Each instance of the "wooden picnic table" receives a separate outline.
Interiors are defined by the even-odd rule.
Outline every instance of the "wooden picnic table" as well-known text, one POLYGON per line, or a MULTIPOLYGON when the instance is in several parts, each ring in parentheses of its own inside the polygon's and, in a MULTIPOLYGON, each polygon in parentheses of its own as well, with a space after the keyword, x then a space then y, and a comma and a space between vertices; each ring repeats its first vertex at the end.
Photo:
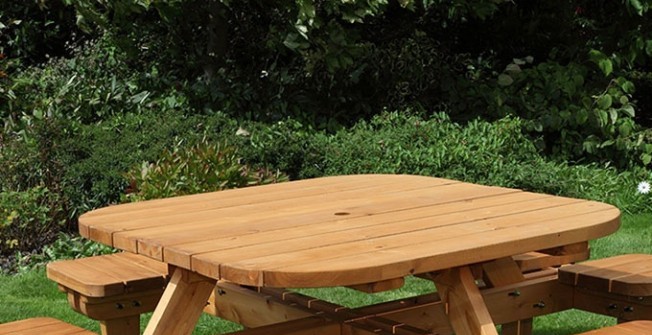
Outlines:
POLYGON ((470 265, 484 263, 496 282, 512 283, 514 274, 510 256, 533 251, 575 245, 610 234, 618 229, 621 215, 617 208, 603 203, 527 192, 515 189, 485 186, 438 178, 404 175, 350 175, 315 179, 111 206, 86 213, 79 220, 80 233, 87 238, 130 252, 144 255, 169 264, 173 270, 169 284, 144 334, 190 334, 217 279, 250 286, 291 288, 345 286, 392 282, 409 275, 427 274, 432 278, 447 308, 448 317, 456 334, 497 334, 472 273, 470 265))

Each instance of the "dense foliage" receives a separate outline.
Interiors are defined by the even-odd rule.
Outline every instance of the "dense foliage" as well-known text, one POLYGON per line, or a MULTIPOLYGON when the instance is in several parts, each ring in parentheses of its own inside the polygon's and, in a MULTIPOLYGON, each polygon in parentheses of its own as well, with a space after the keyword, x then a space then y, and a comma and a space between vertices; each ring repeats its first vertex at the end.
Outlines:
POLYGON ((648 179, 646 170, 652 162, 651 103, 652 93, 650 0, 541 2, 493 0, 339 0, 335 1, 291 0, 230 1, 226 0, 40 0, 4 3, 0 0, 0 157, 0 255, 39 248, 57 237, 59 231, 74 231, 77 216, 90 209, 122 201, 129 189, 133 198, 148 198, 274 181, 286 174, 293 179, 335 174, 376 172, 424 174, 606 201, 631 211, 649 208, 645 199, 634 192, 637 179, 648 179), (203 163, 217 168, 203 171, 203 163))

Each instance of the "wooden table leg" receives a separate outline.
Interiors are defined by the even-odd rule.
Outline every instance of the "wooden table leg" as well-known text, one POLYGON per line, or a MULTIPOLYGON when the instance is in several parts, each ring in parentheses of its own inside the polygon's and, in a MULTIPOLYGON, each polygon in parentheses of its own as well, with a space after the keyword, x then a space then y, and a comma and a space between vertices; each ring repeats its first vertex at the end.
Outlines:
POLYGON ((453 329, 456 335, 498 335, 497 331, 485 304, 482 296, 474 280, 473 276, 469 267, 461 267, 447 270, 440 274, 436 275, 433 279, 443 302, 446 302, 446 309, 453 329))
POLYGON ((140 334, 140 315, 134 315, 132 316, 124 317, 115 319, 105 320, 100 320, 100 329, 102 335, 113 335, 140 334))
POLYGON ((208 300, 210 295, 216 284, 216 280, 196 274, 190 271, 180 268, 175 268, 163 295, 152 316, 143 335, 161 335, 165 334, 186 335, 190 335, 194 329, 197 322, 208 300))
MULTIPOLYGON (((516 262, 512 257, 506 257, 482 264, 485 280, 490 287, 499 287, 522 282, 525 280, 521 270, 516 262)), ((501 334, 504 335, 531 335, 532 333, 533 320, 531 318, 523 320, 520 320, 502 325, 501 334)))

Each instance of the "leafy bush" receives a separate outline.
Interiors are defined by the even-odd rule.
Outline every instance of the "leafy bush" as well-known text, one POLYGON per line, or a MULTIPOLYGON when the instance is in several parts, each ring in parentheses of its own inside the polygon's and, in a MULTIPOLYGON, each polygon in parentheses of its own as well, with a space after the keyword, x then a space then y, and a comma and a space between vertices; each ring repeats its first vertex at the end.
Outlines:
POLYGON ((509 118, 491 122, 474 120, 465 125, 454 123, 445 114, 439 114, 427 119, 405 113, 392 112, 379 115, 368 122, 362 121, 350 129, 343 129, 334 134, 322 132, 308 131, 295 122, 286 122, 270 127, 276 131, 252 131, 250 139, 243 140, 240 144, 246 159, 254 160, 269 156, 274 161, 303 178, 330 175, 376 173, 396 173, 428 175, 484 184, 518 188, 530 191, 609 202, 628 212, 652 209, 651 203, 636 192, 636 184, 647 176, 647 172, 621 172, 605 166, 591 165, 574 165, 546 160, 540 155, 533 142, 522 133, 522 120, 509 118), (289 144, 284 147, 277 144, 287 139, 289 144))
POLYGON ((34 187, 25 191, 13 192, 14 191, 0 192, 0 256, 5 256, 20 250, 37 250, 54 239, 64 223, 61 215, 60 200, 57 193, 50 192, 46 187, 34 187))
POLYGON ((62 142, 60 150, 51 154, 62 156, 61 160, 67 162, 67 168, 63 177, 66 186, 64 191, 70 202, 70 217, 74 219, 81 213, 113 203, 117 203, 128 186, 128 179, 123 174, 142 161, 155 161, 163 150, 173 146, 179 138, 192 142, 196 140, 205 132, 215 129, 225 129, 232 128, 234 133, 237 128, 232 121, 219 114, 208 117, 200 116, 187 116, 174 110, 156 109, 115 116, 97 124, 80 125, 75 134, 62 142))
POLYGON ((76 25, 76 15, 74 9, 65 5, 63 1, 57 0, 48 0, 46 1, 24 1, 20 2, 4 1, 0 13, 0 54, 5 54, 8 58, 17 59, 26 64, 38 64, 50 57, 56 57, 69 54, 68 44, 73 43, 84 36, 76 25))
POLYGON ((242 164, 235 148, 230 146, 212 143, 204 139, 197 144, 187 147, 179 143, 171 150, 165 150, 155 163, 144 163, 137 167, 132 168, 127 175, 131 186, 126 196, 127 201, 135 201, 153 199, 206 192, 286 181, 287 177, 278 171, 274 172, 264 169, 252 169, 246 165, 242 164))
POLYGON ((241 129, 247 133, 232 141, 237 145, 244 160, 247 164, 273 168, 287 173, 291 179, 303 179, 321 175, 322 171, 312 171, 318 167, 313 160, 319 160, 323 153, 324 147, 315 147, 315 137, 319 136, 320 132, 293 119, 288 119, 271 124, 257 123, 249 123, 243 124, 241 129))
POLYGON ((540 159, 534 146, 521 132, 520 120, 514 119, 506 119, 493 123, 473 121, 465 126, 454 123, 444 114, 438 114, 428 120, 395 112, 382 114, 368 122, 361 122, 349 131, 341 131, 331 137, 324 138, 325 155, 323 163, 324 174, 379 173, 401 173, 439 176, 483 183, 506 184, 510 177, 502 173, 505 166, 540 159))

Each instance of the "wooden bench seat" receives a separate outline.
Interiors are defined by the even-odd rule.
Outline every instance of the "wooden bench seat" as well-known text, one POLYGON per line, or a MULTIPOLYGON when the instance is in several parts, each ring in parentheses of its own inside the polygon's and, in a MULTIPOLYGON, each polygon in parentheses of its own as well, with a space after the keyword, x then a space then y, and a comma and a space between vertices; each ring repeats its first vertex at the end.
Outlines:
POLYGON ((43 317, 41 318, 34 318, 0 324, 0 335, 47 335, 51 334, 64 335, 96 335, 95 333, 64 322, 56 319, 43 317))
POLYGON ((162 295, 168 279, 168 269, 166 264, 139 255, 128 253, 118 253, 80 259, 59 261, 48 264, 47 269, 48 278, 58 283, 61 290, 67 293, 68 300, 73 309, 94 319, 100 321, 102 334, 106 335, 121 334, 119 335, 140 334, 140 314, 153 311, 162 295))
POLYGON ((652 320, 652 255, 644 254, 628 254, 584 262, 560 268, 558 274, 560 283, 574 287, 573 307, 588 311, 616 317, 621 321, 645 319, 652 320))
POLYGON ((622 323, 617 325, 603 328, 586 332, 578 335, 647 335, 652 334, 652 321, 632 321, 630 322, 622 323))

